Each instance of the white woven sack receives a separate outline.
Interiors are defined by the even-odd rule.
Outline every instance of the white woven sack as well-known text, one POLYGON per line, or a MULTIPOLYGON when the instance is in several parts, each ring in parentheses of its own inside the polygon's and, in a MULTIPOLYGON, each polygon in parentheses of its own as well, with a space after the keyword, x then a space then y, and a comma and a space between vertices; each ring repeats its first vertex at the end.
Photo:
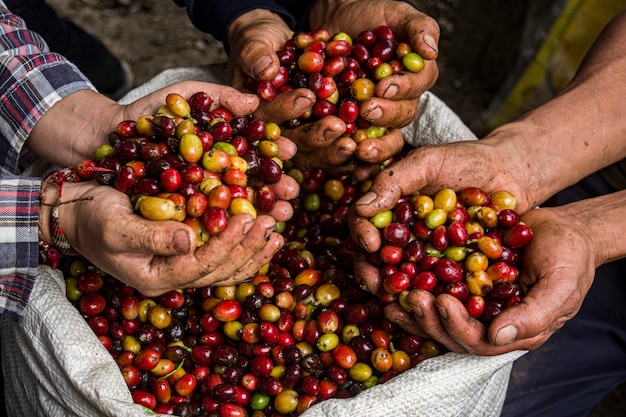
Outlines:
MULTIPOLYGON (((142 417, 154 414, 133 403, 132 398, 116 363, 99 341, 75 307, 66 299, 63 275, 41 265, 35 287, 21 323, 2 317, 0 321, 5 392, 9 416, 22 417, 142 417)), ((450 353, 424 361, 414 368, 381 385, 375 386, 350 399, 333 399, 317 404, 305 413, 305 417, 381 416, 478 417, 495 417, 500 414, 512 362, 524 353, 518 351, 499 356, 485 357, 450 353)), ((474 135, 446 105, 434 95, 428 92, 421 98, 420 114, 412 124, 403 129, 405 140, 415 146, 474 139, 474 135)), ((126 103, 173 82, 191 79, 212 82, 223 82, 223 66, 184 68, 166 71, 144 85, 130 92, 122 101, 126 103)))

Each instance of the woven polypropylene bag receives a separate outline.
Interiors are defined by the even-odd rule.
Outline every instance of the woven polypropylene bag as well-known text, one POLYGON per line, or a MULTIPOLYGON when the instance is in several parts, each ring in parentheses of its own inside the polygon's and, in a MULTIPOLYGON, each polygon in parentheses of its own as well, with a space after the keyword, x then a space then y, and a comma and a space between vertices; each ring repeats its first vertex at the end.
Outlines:
MULTIPOLYGON (((101 344, 78 311, 66 298, 64 278, 59 272, 41 265, 33 293, 20 323, 0 317, 3 369, 5 376, 5 395, 9 416, 48 417, 139 417, 154 415, 133 402, 117 364, 101 344)), ((384 384, 372 387, 352 399, 331 399, 315 405, 305 413, 304 417, 382 416, 477 417, 499 416, 506 390, 511 364, 524 352, 512 352, 504 355, 486 357, 450 353, 429 359, 384 384)), ((474 135, 446 105, 434 95, 428 92, 422 96, 418 116, 413 123, 403 129, 405 140, 415 146, 475 139, 474 135)), ((130 92, 122 101, 126 103, 174 82, 192 79, 202 81, 223 83, 223 66, 184 68, 166 71, 144 85, 130 92)))

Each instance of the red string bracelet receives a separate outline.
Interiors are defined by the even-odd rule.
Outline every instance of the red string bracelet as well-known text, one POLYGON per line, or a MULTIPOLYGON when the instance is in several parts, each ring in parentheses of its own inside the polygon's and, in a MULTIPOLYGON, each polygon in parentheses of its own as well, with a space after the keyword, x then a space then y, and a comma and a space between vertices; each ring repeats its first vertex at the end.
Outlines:
MULTIPOLYGON (((94 196, 90 196, 66 201, 61 200, 62 196, 63 184, 67 182, 75 183, 81 180, 79 176, 70 168, 53 171, 44 179, 41 192, 41 205, 52 207, 50 224, 51 228, 52 245, 62 253, 68 255, 77 255, 78 253, 70 244, 62 230, 59 220, 59 205, 66 204, 86 200, 92 200, 94 196), (58 194, 53 205, 43 201, 43 196, 52 183, 58 184, 58 194)), ((50 245, 42 240, 40 230, 40 245, 46 253, 45 256, 48 263, 55 260, 50 259, 50 245)))

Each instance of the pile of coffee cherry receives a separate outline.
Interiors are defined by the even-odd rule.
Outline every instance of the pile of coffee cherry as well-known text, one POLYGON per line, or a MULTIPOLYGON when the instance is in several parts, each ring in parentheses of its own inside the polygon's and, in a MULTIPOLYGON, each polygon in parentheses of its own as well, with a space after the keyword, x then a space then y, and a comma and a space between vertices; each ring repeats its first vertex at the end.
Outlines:
POLYGON ((186 223, 196 231, 200 246, 211 236, 218 235, 227 227, 229 216, 247 212, 256 217, 257 211, 270 212, 276 202, 276 196, 271 186, 281 179, 283 163, 279 158, 277 140, 281 134, 280 126, 250 116, 234 116, 224 108, 212 109, 212 98, 206 92, 198 92, 187 98, 172 92, 154 114, 144 115, 135 120, 126 120, 119 123, 115 131, 109 133, 108 142, 94 151, 93 159, 83 161, 75 167, 76 175, 85 180, 94 179, 101 184, 113 186, 120 191, 128 194, 137 212, 149 220, 176 220, 186 223))
POLYGON ((331 398, 350 398, 372 386, 383 383, 423 361, 445 352, 436 342, 407 333, 384 317, 382 300, 356 284, 351 264, 357 249, 350 237, 347 224, 348 207, 360 193, 359 185, 348 179, 327 178, 322 170, 302 171, 292 168, 287 172, 300 182, 303 192, 293 203, 295 212, 293 219, 277 224, 286 242, 273 259, 248 281, 236 285, 193 288, 169 292, 158 297, 148 297, 99 270, 81 257, 66 258, 62 267, 66 280, 67 295, 117 363, 135 402, 157 413, 184 416, 293 416, 301 414, 315 404, 331 398))
POLYGON ((309 122, 333 115, 339 117, 346 126, 345 134, 352 137, 357 143, 368 138, 379 137, 386 133, 386 129, 372 124, 359 116, 359 105, 374 96, 377 82, 389 76, 403 71, 420 72, 424 66, 423 58, 417 53, 413 51, 408 43, 400 41, 389 26, 380 26, 375 29, 360 32, 354 40, 346 32, 340 32, 331 36, 329 32, 323 29, 310 32, 299 32, 294 34, 277 53, 281 66, 277 75, 271 80, 257 81, 248 77, 247 87, 258 94, 264 101, 273 101, 276 95, 298 88, 308 88, 316 94, 316 102, 308 113, 289 122, 289 126, 296 126, 305 121, 309 122))
POLYGON ((470 316, 487 323, 504 309, 521 302, 522 294, 518 280, 522 251, 532 240, 532 231, 529 226, 520 221, 520 215, 515 211, 516 197, 506 191, 496 191, 490 195, 477 187, 469 187, 456 192, 451 189, 442 189, 433 196, 418 195, 401 198, 393 209, 379 213, 369 220, 381 230, 382 244, 380 249, 369 257, 370 262, 380 268, 382 284, 379 296, 384 303, 398 300, 405 306, 403 300, 410 290, 415 289, 430 291, 437 295, 444 293, 452 295, 464 304, 470 316))

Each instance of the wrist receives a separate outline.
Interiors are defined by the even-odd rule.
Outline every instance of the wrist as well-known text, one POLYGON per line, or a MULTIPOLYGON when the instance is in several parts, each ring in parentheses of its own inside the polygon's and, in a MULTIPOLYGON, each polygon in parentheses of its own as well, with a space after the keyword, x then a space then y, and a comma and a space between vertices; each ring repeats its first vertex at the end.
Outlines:
POLYGON ((59 166, 71 166, 82 160, 91 158, 95 149, 107 142, 108 133, 115 130, 121 106, 105 96, 90 90, 81 90, 67 96, 55 103, 40 119, 32 130, 27 141, 28 147, 41 158, 59 166), (65 152, 58 152, 58 148, 63 148, 65 152))
POLYGON ((618 192, 579 201, 566 206, 568 210, 565 214, 576 218, 582 227, 586 227, 586 234, 591 238, 596 268, 604 264, 626 257, 626 242, 623 238, 623 231, 626 227, 626 189, 618 192))
POLYGON ((58 171, 54 171, 47 176, 42 182, 40 198, 40 206, 39 229, 40 243, 43 249, 47 249, 50 246, 55 248, 60 252, 69 255, 75 255, 79 253, 72 247, 65 234, 61 225, 61 208, 68 204, 86 200, 92 200, 94 196, 87 196, 74 198, 71 192, 72 188, 72 183, 80 182, 80 178, 69 168, 58 171), (70 191, 69 199, 64 190, 70 191))

